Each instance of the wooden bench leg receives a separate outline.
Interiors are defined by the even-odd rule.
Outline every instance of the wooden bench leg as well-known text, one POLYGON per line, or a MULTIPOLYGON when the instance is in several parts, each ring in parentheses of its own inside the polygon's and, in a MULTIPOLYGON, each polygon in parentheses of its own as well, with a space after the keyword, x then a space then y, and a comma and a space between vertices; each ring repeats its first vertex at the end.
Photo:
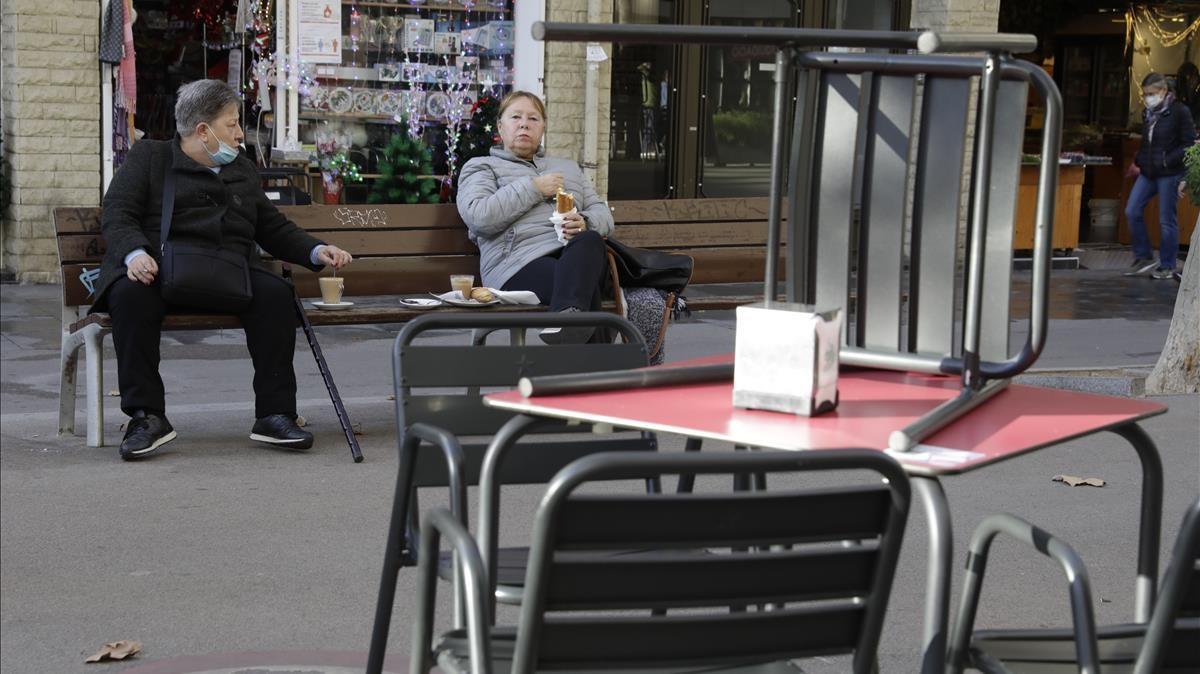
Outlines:
POLYGON ((104 443, 103 370, 103 338, 108 331, 97 325, 91 325, 84 328, 84 344, 86 359, 87 415, 87 447, 102 447, 104 443))
POLYGON ((84 339, 81 332, 63 333, 60 362, 60 379, 58 435, 75 434, 75 418, 77 387, 78 352, 84 343, 84 339))

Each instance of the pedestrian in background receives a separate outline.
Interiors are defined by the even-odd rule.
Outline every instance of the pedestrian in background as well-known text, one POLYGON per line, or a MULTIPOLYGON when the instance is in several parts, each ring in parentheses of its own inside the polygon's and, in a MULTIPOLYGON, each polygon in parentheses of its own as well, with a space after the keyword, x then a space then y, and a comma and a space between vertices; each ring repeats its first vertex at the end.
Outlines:
POLYGON ((1159 281, 1176 277, 1176 259, 1178 248, 1178 228, 1176 210, 1180 184, 1185 174, 1184 153, 1196 140, 1196 132, 1192 116, 1187 106, 1176 100, 1162 73, 1152 72, 1141 81, 1144 105, 1142 143, 1129 172, 1136 180, 1128 198, 1125 212, 1130 229, 1135 260, 1124 275, 1135 276, 1150 273, 1150 277, 1159 281), (1159 259, 1155 263, 1143 213, 1146 206, 1156 195, 1159 200, 1158 207, 1160 228, 1159 259))

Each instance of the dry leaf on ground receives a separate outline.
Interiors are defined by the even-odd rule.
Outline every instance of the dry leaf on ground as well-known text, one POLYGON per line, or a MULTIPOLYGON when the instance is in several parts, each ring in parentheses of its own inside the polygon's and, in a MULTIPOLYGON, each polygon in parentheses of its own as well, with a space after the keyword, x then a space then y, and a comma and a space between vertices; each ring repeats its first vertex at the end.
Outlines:
POLYGON ((1057 475, 1052 478, 1052 481, 1062 482, 1072 487, 1082 485, 1086 486, 1103 487, 1106 483, 1104 479, 1094 477, 1084 478, 1068 475, 1057 475))
POLYGON ((111 397, 119 397, 121 392, 117 389, 112 389, 108 391, 107 395, 111 397))
POLYGON ((307 421, 305 417, 301 415, 297 415, 296 420, 295 420, 298 427, 304 427, 307 425, 307 421))
POLYGON ((107 643, 96 653, 85 660, 86 663, 92 663, 101 662, 107 660, 122 660, 137 654, 141 651, 143 645, 139 642, 134 640, 121 640, 107 643))

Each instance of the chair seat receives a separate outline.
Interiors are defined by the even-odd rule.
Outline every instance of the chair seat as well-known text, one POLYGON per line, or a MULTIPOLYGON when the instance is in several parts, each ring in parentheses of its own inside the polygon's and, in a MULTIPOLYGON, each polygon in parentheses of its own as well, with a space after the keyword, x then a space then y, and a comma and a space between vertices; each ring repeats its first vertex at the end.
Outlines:
MULTIPOLYGON (((606 669, 601 662, 592 667, 559 671, 568 671, 572 674, 610 674, 616 670, 624 674, 724 674, 799 674, 803 671, 788 660, 740 665, 648 668, 640 669, 606 669)), ((443 634, 435 650, 438 666, 444 674, 470 674, 470 662, 466 630, 459 629, 443 634)), ((491 632, 492 674, 510 674, 516 640, 516 627, 495 627, 491 632)), ((538 670, 539 674, 557 670, 538 670)))
MULTIPOLYGON (((1077 671, 1074 634, 1068 627, 1036 630, 979 630, 974 633, 971 646, 973 662, 984 671, 1006 671, 1033 674, 1054 674, 1077 671), (988 666, 988 661, 1003 663, 1003 670, 994 670, 988 666)), ((1141 648, 1146 628, 1146 624, 1120 624, 1097 627, 1098 654, 1104 673, 1131 671, 1141 648)), ((1189 647, 1200 642, 1200 620, 1182 619, 1176 623, 1177 637, 1170 640, 1162 672, 1196 672, 1200 667, 1200 650, 1189 647), (1192 638, 1178 638, 1180 630, 1193 634, 1192 638)))

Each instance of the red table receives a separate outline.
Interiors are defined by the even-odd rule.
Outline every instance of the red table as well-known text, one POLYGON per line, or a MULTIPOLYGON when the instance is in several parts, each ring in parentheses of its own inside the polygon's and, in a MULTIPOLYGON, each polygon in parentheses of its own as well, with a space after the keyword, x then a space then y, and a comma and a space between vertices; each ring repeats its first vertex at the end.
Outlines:
MULTIPOLYGON (((889 435, 960 392, 960 379, 880 370, 844 369, 839 376, 839 405, 836 411, 815 417, 733 408, 731 382, 635 389, 527 398, 515 391, 486 395, 486 405, 519 413, 497 436, 492 448, 502 452, 535 417, 610 424, 619 428, 669 433, 760 448, 787 450, 870 448, 886 451, 906 467, 930 521, 930 556, 923 671, 943 671, 952 552, 949 510, 937 476, 962 473, 1042 448, 1108 429, 1127 439, 1138 453, 1144 468, 1135 621, 1149 620, 1157 575, 1162 492, 1162 467, 1156 447, 1137 422, 1166 412, 1166 406, 1157 403, 1014 384, 907 453, 887 449, 889 435)), ((732 354, 688 361, 680 366, 730 362, 732 354)), ((491 516, 481 511, 481 523, 491 516)))

